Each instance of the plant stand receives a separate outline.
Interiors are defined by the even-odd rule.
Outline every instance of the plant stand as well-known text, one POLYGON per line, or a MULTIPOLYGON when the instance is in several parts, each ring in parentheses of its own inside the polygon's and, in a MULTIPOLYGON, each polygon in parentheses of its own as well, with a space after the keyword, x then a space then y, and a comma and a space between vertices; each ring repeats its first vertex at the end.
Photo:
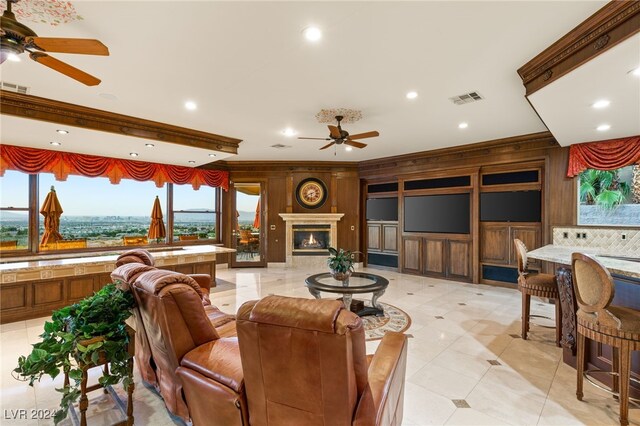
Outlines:
MULTIPOLYGON (((74 406, 70 405, 69 413, 71 420, 74 425, 87 426, 86 413, 89 403, 87 393, 100 389, 103 389, 104 394, 109 394, 115 402, 117 407, 126 419, 113 425, 114 426, 131 426, 134 424, 133 407, 133 400, 134 382, 129 385, 127 391, 127 403, 125 408, 125 404, 110 385, 104 386, 98 383, 93 385, 88 386, 88 370, 94 368, 102 366, 104 374, 108 374, 109 368, 109 361, 106 357, 103 351, 97 363, 91 363, 87 364, 80 362, 79 365, 82 371, 81 384, 81 393, 79 403, 80 416, 79 420, 74 406)), ((129 370, 133 376, 133 362, 135 350, 135 332, 131 327, 127 326, 129 337, 128 351, 131 356, 128 362, 129 370)), ((66 387, 69 383, 68 373, 65 373, 64 382, 66 387)), ((100 337, 87 341, 87 344, 96 342, 100 337)))

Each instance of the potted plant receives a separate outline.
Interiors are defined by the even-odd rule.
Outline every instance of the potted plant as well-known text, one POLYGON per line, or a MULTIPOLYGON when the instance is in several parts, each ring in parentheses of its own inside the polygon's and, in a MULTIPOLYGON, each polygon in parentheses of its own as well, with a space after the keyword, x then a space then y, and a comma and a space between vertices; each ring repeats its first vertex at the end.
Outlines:
POLYGON ((129 365, 130 354, 128 348, 130 336, 125 321, 131 314, 134 303, 133 295, 129 292, 121 289, 115 284, 108 284, 93 295, 75 304, 53 312, 52 321, 45 322, 41 342, 34 344, 32 352, 27 356, 19 356, 18 366, 14 371, 14 378, 29 382, 30 387, 43 376, 47 375, 54 379, 62 372, 67 374, 70 380, 61 388, 56 390, 62 393, 60 406, 53 417, 56 425, 67 416, 69 408, 80 396, 80 386, 82 375, 82 365, 96 364, 109 360, 110 367, 98 381, 103 386, 111 385, 122 381, 126 390, 134 381, 129 365))
POLYGON ((354 270, 355 256, 356 252, 346 251, 341 248, 337 250, 329 246, 328 250, 331 256, 328 258, 327 263, 330 269, 332 277, 339 281, 346 282, 354 270))

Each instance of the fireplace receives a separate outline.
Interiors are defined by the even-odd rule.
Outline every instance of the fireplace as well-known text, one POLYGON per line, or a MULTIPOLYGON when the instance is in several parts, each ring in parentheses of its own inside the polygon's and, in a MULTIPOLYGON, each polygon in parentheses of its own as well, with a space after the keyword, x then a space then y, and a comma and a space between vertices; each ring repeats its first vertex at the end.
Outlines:
POLYGON ((329 254, 327 249, 333 245, 337 244, 338 239, 337 228, 337 223, 344 215, 340 213, 280 213, 279 216, 286 222, 286 261, 285 266, 290 267, 301 266, 316 269, 326 269, 326 262, 329 254))
POLYGON ((331 227, 330 225, 309 225, 301 224, 292 226, 293 238, 293 246, 292 255, 314 255, 318 254, 325 255, 327 254, 327 250, 331 245, 330 235, 331 227))

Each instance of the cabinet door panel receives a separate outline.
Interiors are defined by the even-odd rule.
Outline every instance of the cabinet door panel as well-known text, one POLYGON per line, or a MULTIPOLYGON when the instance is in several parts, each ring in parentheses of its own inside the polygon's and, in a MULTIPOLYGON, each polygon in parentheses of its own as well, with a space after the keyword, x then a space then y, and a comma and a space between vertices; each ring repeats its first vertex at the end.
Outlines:
MULTIPOLYGON (((528 251, 541 247, 541 230, 540 226, 511 226, 510 250, 511 252, 511 264, 516 265, 517 263, 517 258, 514 245, 513 240, 517 238, 523 241, 528 251)), ((529 259, 529 267, 540 267, 541 263, 539 260, 529 259)))
POLYGON ((422 251, 422 239, 414 237, 405 237, 403 240, 403 251, 402 258, 403 272, 421 273, 422 251))
POLYGON ((426 273, 444 275, 446 271, 445 264, 445 248, 446 240, 438 239, 425 239, 425 253, 424 272, 426 273))
POLYGON ((398 248, 397 240, 398 234, 398 229, 397 225, 386 225, 386 224, 382 226, 383 244, 382 250, 386 252, 397 252, 398 248))
POLYGON ((368 240, 367 247, 368 251, 379 251, 382 249, 381 242, 381 224, 367 224, 368 232, 368 237, 367 242, 368 240))
POLYGON ((481 261, 490 263, 505 264, 509 263, 510 244, 509 233, 509 225, 493 225, 481 224, 481 237, 480 241, 481 249, 481 261))
POLYGON ((471 261, 472 243, 469 241, 462 241, 448 240, 448 271, 447 275, 450 277, 457 277, 467 279, 471 278, 471 261))

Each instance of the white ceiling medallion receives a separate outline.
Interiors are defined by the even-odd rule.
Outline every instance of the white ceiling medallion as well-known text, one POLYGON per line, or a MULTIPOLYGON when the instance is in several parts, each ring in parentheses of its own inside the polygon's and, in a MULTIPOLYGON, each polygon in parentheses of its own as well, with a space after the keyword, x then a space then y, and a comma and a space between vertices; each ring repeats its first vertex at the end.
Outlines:
POLYGON ((362 119, 362 114, 361 110, 352 109, 344 108, 333 108, 331 109, 323 109, 318 112, 315 117, 319 123, 330 123, 335 124, 336 120, 335 116, 343 116, 342 123, 353 123, 362 119))

